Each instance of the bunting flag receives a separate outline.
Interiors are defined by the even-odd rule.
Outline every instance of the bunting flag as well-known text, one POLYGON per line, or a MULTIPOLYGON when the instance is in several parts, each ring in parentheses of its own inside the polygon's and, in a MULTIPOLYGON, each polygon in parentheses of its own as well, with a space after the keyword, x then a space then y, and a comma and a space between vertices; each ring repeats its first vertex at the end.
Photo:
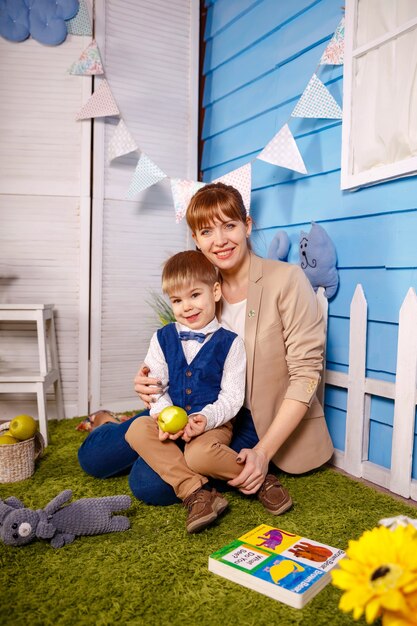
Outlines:
POLYGON ((126 198, 131 199, 142 191, 167 177, 167 176, 146 154, 142 152, 128 190, 126 198))
POLYGON ((321 81, 314 73, 303 93, 296 106, 291 114, 292 117, 313 118, 327 118, 338 119, 342 118, 342 111, 336 101, 321 81))
POLYGON ((227 185, 230 185, 238 189, 242 196, 247 215, 249 215, 250 209, 251 185, 251 163, 249 163, 211 182, 221 182, 227 185))
POLYGON ((206 183, 195 181, 175 178, 171 178, 170 181, 175 210, 176 222, 179 223, 184 218, 190 201, 192 197, 200 188, 204 187, 206 183))
POLYGON ((269 143, 265 147, 257 157, 259 159, 275 165, 306 174, 307 171, 304 163, 293 136, 287 124, 285 124, 269 143))
POLYGON ((138 147, 134 139, 123 120, 122 118, 117 126, 109 143, 108 148, 108 161, 110 162, 117 158, 130 153, 138 149, 138 147))
POLYGON ((80 0, 79 4, 79 8, 78 12, 75 17, 70 20, 66 21, 67 29, 68 33, 73 35, 86 36, 92 36, 92 29, 90 17, 88 9, 86 4, 86 0, 80 0))
POLYGON ((87 75, 87 76, 104 74, 103 66, 99 50, 96 42, 94 39, 82 53, 77 62, 74 62, 69 71, 70 74, 77 75, 87 75))
POLYGON ((330 64, 335 65, 342 65, 344 62, 344 46, 345 24, 345 18, 343 17, 335 31, 333 36, 325 50, 320 60, 320 65, 330 64))
POLYGON ((87 102, 81 109, 76 116, 76 120, 88 119, 89 118, 119 115, 120 112, 111 92, 108 82, 104 79, 100 85, 87 102))

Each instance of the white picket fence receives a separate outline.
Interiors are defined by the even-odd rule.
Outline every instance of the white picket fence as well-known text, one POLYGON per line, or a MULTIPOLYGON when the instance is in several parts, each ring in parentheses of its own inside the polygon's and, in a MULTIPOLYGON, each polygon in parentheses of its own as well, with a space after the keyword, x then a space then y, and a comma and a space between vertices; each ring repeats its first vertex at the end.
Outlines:
MULTIPOLYGON (((362 286, 358 283, 351 304, 350 311, 349 374, 328 370, 324 374, 324 383, 347 390, 347 405, 345 451, 336 451, 332 460, 333 464, 355 477, 361 477, 404 497, 417 500, 417 481, 411 478, 416 404, 417 403, 417 297, 414 289, 410 288, 400 309, 398 334, 396 379, 395 383, 365 377, 367 334, 367 304, 362 286), (394 400, 393 432, 392 441, 391 468, 387 469, 368 461, 371 397, 376 396, 394 400)), ((327 301, 320 289, 318 296, 327 321, 327 301)), ((319 400, 324 401, 324 384, 319 391, 319 400)))

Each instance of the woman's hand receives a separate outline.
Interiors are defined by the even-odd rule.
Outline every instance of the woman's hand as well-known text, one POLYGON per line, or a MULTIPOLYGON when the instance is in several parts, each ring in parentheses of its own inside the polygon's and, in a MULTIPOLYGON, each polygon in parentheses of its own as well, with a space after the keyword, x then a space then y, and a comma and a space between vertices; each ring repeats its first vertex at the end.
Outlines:
POLYGON ((142 364, 134 380, 134 388, 145 405, 149 409, 153 400, 153 395, 158 395, 162 393, 162 383, 156 379, 147 377, 150 371, 146 364, 142 364))
POLYGON ((239 475, 232 480, 228 481, 228 485, 235 487, 240 490, 243 494, 248 495, 256 493, 260 488, 264 481, 268 471, 269 463, 267 456, 263 450, 256 448, 250 449, 241 449, 236 462, 244 464, 244 467, 239 475))

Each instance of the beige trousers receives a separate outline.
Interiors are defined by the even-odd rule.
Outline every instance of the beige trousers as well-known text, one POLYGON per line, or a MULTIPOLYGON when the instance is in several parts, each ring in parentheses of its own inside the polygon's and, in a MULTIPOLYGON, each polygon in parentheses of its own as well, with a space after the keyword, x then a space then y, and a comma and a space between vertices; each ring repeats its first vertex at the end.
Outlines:
POLYGON ((241 472, 242 468, 236 461, 237 453, 229 447, 232 436, 232 426, 230 422, 224 425, 206 432, 186 443, 183 453, 174 440, 160 441, 158 437, 158 425, 151 416, 143 416, 133 421, 125 436, 127 442, 164 481, 172 486, 178 498, 182 500, 208 482, 208 477, 225 480, 229 480, 235 477, 241 472))

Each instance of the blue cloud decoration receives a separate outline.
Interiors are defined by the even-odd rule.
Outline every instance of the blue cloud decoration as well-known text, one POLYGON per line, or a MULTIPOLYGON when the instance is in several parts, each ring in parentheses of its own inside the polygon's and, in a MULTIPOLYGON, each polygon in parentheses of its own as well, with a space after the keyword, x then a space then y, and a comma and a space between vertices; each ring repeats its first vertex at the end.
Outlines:
POLYGON ((79 0, 0 0, 0 35, 6 39, 15 42, 21 42, 31 36, 40 43, 53 46, 61 44, 67 38, 67 29, 66 20, 72 19, 77 13, 79 9, 79 0))

